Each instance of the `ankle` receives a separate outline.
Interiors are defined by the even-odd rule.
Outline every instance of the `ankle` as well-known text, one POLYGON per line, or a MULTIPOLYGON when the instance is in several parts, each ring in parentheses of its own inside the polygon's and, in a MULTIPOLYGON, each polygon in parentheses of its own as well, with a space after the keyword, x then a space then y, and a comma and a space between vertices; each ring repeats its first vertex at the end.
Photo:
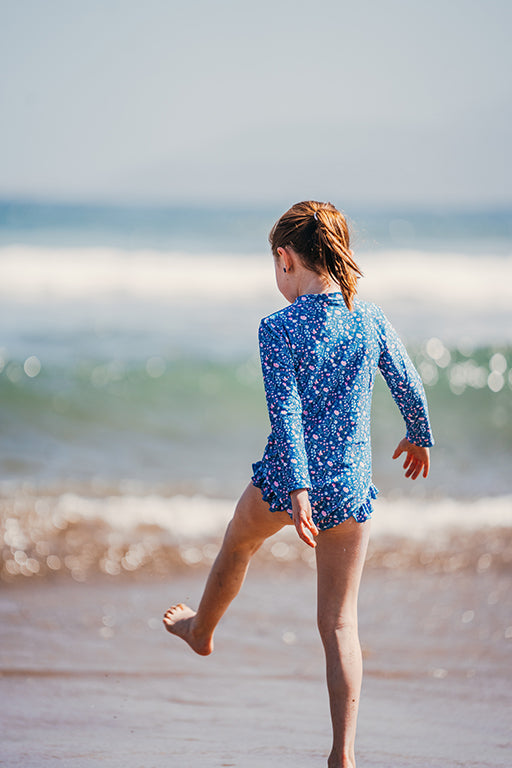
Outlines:
POLYGON ((190 622, 189 629, 190 634, 193 639, 199 642, 205 641, 211 638, 212 633, 208 632, 202 625, 196 614, 196 615, 192 617, 190 622))
POLYGON ((333 749, 333 750, 329 756, 328 761, 327 768, 356 768, 355 758, 353 753, 349 754, 344 754, 333 749))

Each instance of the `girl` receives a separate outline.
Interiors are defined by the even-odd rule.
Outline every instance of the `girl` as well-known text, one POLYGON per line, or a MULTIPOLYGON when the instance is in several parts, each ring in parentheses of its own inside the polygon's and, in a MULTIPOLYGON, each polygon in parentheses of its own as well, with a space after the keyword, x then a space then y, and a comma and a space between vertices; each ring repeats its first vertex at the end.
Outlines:
POLYGON ((207 655, 213 651, 213 634, 217 624, 240 589, 251 558, 265 540, 287 524, 294 523, 299 537, 316 551, 318 591, 317 619, 325 654, 333 733, 333 744, 327 768, 355 768, 354 742, 362 674, 361 652, 357 626, 357 604, 359 585, 368 543, 372 500, 378 492, 371 482, 370 411, 374 374, 380 369, 405 420, 406 433, 393 454, 394 459, 405 453, 405 475, 414 479, 429 472, 429 448, 433 443, 422 383, 403 346, 379 307, 354 298, 360 271, 350 250, 346 218, 332 204, 307 201, 295 205, 278 220, 270 234, 277 286, 290 305, 261 321, 259 332, 260 352, 271 430, 262 460, 253 465, 253 478, 240 499, 210 574, 197 612, 182 604, 172 606, 163 617, 168 631, 184 639, 198 654, 207 655))

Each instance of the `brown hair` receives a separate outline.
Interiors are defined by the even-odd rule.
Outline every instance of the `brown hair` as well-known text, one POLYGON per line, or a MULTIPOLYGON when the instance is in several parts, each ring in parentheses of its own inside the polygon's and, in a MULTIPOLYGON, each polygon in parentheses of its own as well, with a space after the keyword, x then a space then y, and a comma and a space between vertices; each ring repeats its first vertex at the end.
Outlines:
POLYGON ((353 298, 357 291, 357 280, 363 274, 351 255, 348 225, 345 216, 330 203, 311 201, 305 201, 293 205, 274 225, 269 235, 269 240, 274 256, 277 257, 277 248, 289 246, 298 254, 305 267, 321 275, 326 273, 339 285, 345 302, 349 310, 353 310, 353 298))

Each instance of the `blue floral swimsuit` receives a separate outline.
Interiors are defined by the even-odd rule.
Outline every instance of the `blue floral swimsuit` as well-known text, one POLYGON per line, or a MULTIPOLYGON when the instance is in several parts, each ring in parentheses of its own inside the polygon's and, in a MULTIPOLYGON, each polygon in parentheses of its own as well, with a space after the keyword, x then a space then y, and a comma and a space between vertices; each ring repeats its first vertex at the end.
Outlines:
POLYGON ((291 514, 290 491, 301 488, 308 488, 314 521, 319 529, 332 528, 352 516, 360 523, 371 517, 371 501, 378 493, 371 480, 370 412, 373 384, 377 368, 381 371, 406 423, 408 440, 419 446, 433 446, 425 393, 419 376, 395 331, 378 306, 356 299, 352 313, 347 308, 341 293, 302 295, 292 304, 262 320, 259 329, 260 354, 271 430, 262 460, 253 465, 252 483, 260 489, 272 512, 284 509, 291 514))

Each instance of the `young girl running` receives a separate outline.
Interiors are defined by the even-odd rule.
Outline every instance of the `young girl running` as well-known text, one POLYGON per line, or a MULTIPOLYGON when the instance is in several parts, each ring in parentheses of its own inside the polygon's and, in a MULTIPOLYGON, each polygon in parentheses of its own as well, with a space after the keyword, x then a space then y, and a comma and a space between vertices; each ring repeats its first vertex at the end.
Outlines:
POLYGON ((332 204, 309 201, 296 204, 277 221, 270 234, 277 286, 290 305, 262 320, 259 331, 260 352, 271 431, 262 459, 253 465, 254 476, 238 502, 218 556, 212 567, 197 612, 182 604, 172 606, 163 617, 167 631, 184 639, 201 656, 212 652, 214 630, 242 585, 251 558, 265 540, 287 524, 294 524, 299 537, 316 551, 318 592, 317 621, 324 649, 333 731, 333 744, 327 768, 355 768, 354 744, 362 674, 362 665, 357 623, 358 591, 368 543, 372 501, 378 492, 371 480, 370 412, 372 389, 377 368, 381 371, 404 418, 407 432, 392 455, 394 459, 405 453, 404 467, 407 478, 427 477, 429 469, 429 447, 433 444, 424 389, 402 343, 379 307, 355 298, 360 269, 354 261, 345 218, 332 204))

